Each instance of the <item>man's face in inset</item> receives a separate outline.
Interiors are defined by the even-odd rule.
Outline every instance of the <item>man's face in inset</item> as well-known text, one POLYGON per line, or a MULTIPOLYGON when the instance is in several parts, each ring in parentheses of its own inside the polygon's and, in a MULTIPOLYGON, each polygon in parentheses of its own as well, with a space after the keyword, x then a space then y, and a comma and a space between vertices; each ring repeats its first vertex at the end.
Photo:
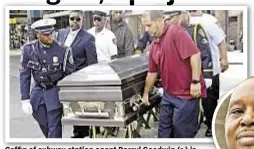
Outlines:
POLYGON ((124 12, 122 11, 124 10, 112 10, 112 18, 114 22, 120 22, 122 20, 122 16, 124 12))
POLYGON ((69 19, 69 23, 70 27, 72 30, 76 30, 80 28, 81 28, 82 22, 82 14, 81 14, 77 12, 73 12, 71 13, 70 14, 69 19))
POLYGON ((239 85, 231 96, 228 110, 225 121, 225 136, 228 148, 231 149, 254 149, 254 78, 250 78, 239 85))

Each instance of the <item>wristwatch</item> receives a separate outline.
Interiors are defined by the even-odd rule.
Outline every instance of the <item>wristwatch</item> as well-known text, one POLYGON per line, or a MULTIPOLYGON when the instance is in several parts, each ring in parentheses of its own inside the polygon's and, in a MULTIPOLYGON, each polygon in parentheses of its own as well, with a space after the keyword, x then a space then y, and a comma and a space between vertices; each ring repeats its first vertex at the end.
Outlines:
POLYGON ((192 80, 191 84, 192 83, 193 84, 197 84, 201 82, 198 80, 192 80))

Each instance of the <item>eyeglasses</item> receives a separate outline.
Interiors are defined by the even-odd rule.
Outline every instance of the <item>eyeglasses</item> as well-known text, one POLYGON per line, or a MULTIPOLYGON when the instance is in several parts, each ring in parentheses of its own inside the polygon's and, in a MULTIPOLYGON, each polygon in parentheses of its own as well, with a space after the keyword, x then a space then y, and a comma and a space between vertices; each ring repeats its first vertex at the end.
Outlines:
POLYGON ((93 20, 96 21, 97 20, 98 21, 102 21, 102 17, 100 16, 93 16, 93 20))
POLYGON ((81 21, 81 18, 77 17, 70 17, 71 22, 72 21, 76 20, 77 22, 81 21))

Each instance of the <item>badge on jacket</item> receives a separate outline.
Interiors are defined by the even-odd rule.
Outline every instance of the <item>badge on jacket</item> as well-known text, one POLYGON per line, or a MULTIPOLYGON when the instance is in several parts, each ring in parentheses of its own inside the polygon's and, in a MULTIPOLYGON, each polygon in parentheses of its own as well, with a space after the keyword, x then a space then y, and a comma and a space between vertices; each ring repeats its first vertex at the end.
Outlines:
POLYGON ((198 33, 202 38, 201 42, 204 44, 208 44, 208 40, 207 40, 204 32, 202 32, 204 31, 200 29, 199 31, 198 29, 198 33))
POLYGON ((22 72, 24 69, 24 67, 21 63, 19 66, 19 70, 22 72))
POLYGON ((199 28, 198 33, 201 37, 205 37, 205 34, 201 28, 200 30, 199 28))
POLYGON ((53 63, 57 63, 58 62, 58 58, 59 57, 55 56, 53 58, 53 63))
POLYGON ((113 38, 112 41, 116 46, 117 44, 117 39, 115 38, 113 38))

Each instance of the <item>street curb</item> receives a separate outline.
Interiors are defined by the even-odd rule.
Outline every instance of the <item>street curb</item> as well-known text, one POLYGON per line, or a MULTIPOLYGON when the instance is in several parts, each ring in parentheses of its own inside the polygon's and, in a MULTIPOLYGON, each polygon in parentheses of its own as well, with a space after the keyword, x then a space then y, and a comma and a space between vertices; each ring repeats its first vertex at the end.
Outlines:
POLYGON ((21 50, 19 49, 12 49, 14 50, 10 50, 9 53, 10 56, 17 56, 21 55, 21 50))

